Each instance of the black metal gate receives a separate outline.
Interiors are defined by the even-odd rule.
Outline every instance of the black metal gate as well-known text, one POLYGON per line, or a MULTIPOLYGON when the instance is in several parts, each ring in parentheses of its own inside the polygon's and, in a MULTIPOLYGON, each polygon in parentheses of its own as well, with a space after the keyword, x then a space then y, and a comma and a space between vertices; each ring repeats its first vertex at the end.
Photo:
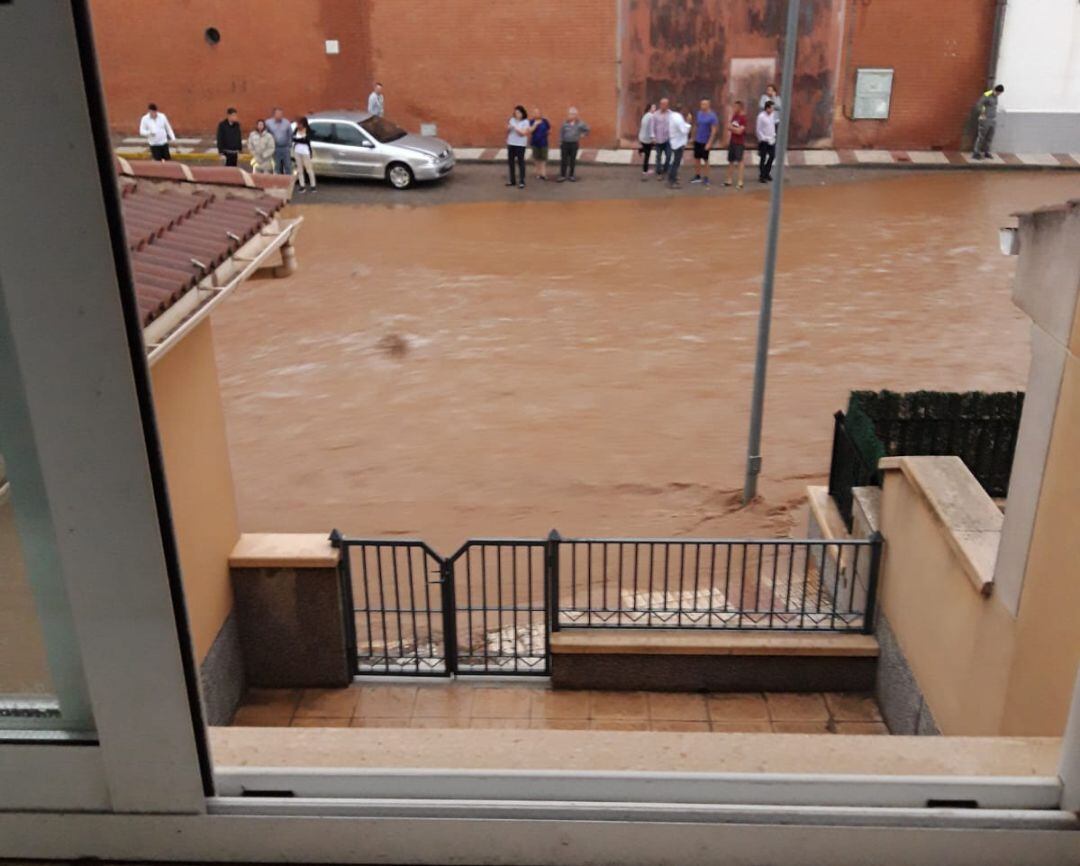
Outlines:
POLYGON ((420 540, 347 539, 335 530, 330 539, 341 549, 340 571, 354 674, 414 676, 487 675, 547 675, 550 671, 550 632, 576 628, 687 629, 777 631, 872 632, 882 540, 878 532, 867 539, 809 539, 561 538, 555 530, 545 539, 472 539, 446 558, 420 540))
POLYGON ((456 675, 547 675, 549 671, 550 601, 545 576, 550 546, 542 540, 476 539, 468 541, 452 555, 444 558, 422 541, 351 539, 335 534, 331 537, 342 550, 341 567, 343 597, 352 616, 346 619, 350 642, 354 645, 354 673, 368 675, 445 676, 456 675))

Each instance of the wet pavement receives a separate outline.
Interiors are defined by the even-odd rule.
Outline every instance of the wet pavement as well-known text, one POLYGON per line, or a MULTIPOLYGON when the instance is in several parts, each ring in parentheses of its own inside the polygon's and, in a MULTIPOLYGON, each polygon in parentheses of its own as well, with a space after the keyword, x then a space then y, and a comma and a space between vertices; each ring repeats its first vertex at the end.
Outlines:
MULTIPOLYGON (((298 240, 299 272, 285 280, 251 280, 214 314, 219 365, 243 530, 327 532, 334 525, 351 535, 424 537, 446 553, 470 535, 801 535, 804 486, 827 477, 833 415, 854 388, 970 390, 1023 389, 1028 365, 1027 319, 1009 301, 1015 260, 1000 256, 996 232, 1011 212, 1080 195, 1080 177, 1056 173, 912 173, 886 177, 855 170, 856 178, 823 185, 794 180, 785 201, 764 433, 761 500, 740 508, 767 195, 755 184, 741 194, 697 189, 657 196, 624 174, 601 196, 600 183, 573 185, 575 201, 551 202, 487 183, 494 200, 422 206, 421 190, 392 195, 394 204, 334 204, 329 187, 292 209, 306 218, 298 240)), ((373 184, 341 185, 353 201, 389 201, 373 184)))

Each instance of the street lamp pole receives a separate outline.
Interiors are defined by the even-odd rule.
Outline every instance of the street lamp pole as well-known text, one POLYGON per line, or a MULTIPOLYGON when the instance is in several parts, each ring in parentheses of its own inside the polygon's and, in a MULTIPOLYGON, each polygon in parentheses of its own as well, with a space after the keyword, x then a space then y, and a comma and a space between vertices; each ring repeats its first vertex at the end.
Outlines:
POLYGON ((745 480, 742 501, 745 506, 755 497, 762 462, 760 448, 773 293, 790 115, 791 114, 794 66, 797 44, 800 0, 788 0, 788 6, 781 90, 781 107, 775 161, 775 179, 772 185, 761 296, 745 480))

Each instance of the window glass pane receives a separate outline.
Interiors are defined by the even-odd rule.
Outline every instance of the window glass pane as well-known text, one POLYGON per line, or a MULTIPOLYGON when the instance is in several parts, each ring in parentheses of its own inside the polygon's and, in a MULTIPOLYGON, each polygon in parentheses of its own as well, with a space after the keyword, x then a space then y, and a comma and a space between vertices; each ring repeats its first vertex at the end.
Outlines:
POLYGON ((361 132, 354 127, 344 124, 335 124, 335 132, 337 141, 343 144, 356 145, 363 146, 367 141, 361 132))
POLYGON ((55 547, 53 525, 35 452, 21 412, 20 388, 12 382, 11 367, 0 378, 6 386, 0 419, 0 531, 0 740, 40 731, 63 731, 74 736, 93 737, 93 727, 71 615, 55 547))
POLYGON ((333 124, 325 122, 312 121, 309 124, 310 135, 312 140, 318 142, 327 142, 331 140, 333 124))

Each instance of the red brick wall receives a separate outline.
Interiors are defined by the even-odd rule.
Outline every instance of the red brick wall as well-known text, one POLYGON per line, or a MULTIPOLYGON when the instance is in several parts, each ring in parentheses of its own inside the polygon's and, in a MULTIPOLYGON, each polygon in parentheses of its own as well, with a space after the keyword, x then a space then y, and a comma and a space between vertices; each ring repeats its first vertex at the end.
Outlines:
POLYGON ((153 100, 168 116, 178 135, 204 133, 215 128, 228 104, 238 107, 245 131, 256 117, 267 115, 275 104, 283 107, 292 116, 317 108, 358 106, 370 90, 370 47, 366 16, 357 13, 357 0, 290 0, 286 3, 245 0, 91 0, 92 21, 111 128, 135 136, 147 103, 153 100), (222 41, 211 47, 203 36, 207 27, 219 29, 222 41), (340 41, 340 55, 326 55, 324 42, 327 38, 340 41))
POLYGON ((384 83, 388 116, 415 131, 421 122, 436 122, 439 133, 458 146, 504 144, 505 124, 515 104, 539 105, 554 123, 572 103, 593 128, 590 144, 609 147, 615 140, 616 88, 615 44, 616 12, 614 0, 575 0, 570 10, 560 2, 533 4, 471 0, 436 3, 415 0, 293 0, 282 4, 263 0, 139 0, 91 0, 94 30, 112 129, 134 136, 147 103, 155 100, 180 135, 204 133, 214 128, 229 104, 238 106, 245 127, 280 104, 291 117, 310 110, 363 106, 375 77, 384 83), (203 38, 207 26, 219 29, 222 39, 215 47, 203 38), (340 55, 325 54, 325 39, 339 39, 340 55))
POLYGON ((837 147, 866 148, 958 148, 972 106, 983 91, 992 36, 995 6, 994 0, 848 0, 845 41, 849 48, 845 53, 833 127, 834 143, 837 147), (889 120, 850 120, 857 67, 895 68, 889 120))
POLYGON ((606 148, 615 144, 616 82, 615 50, 616 12, 614 0, 581 0, 532 3, 503 0, 454 0, 442 4, 425 0, 376 0, 370 3, 374 73, 385 85, 387 115, 413 129, 423 120, 437 123, 439 134, 460 146, 505 144, 506 122, 516 103, 540 107, 553 124, 562 119, 567 106, 575 105, 593 130, 588 143, 606 148))

